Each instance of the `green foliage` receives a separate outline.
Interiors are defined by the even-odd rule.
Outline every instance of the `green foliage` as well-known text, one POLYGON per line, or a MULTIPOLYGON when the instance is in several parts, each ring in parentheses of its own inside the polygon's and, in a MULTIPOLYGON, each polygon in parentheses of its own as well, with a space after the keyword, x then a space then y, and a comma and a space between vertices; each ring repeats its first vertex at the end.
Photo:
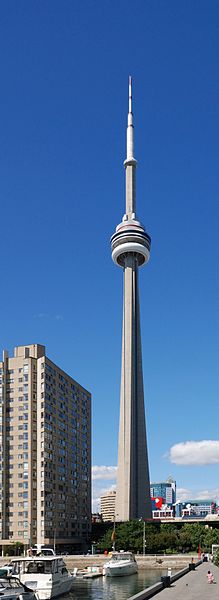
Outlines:
POLYGON ((215 557, 214 555, 214 559, 213 561, 215 565, 219 567, 219 550, 217 550, 215 557))
POLYGON ((22 543, 18 542, 14 542, 9 545, 4 547, 4 555, 7 556, 15 556, 22 555, 23 553, 24 547, 22 543))
MULTIPOLYGON (((201 523, 189 523, 179 524, 172 523, 168 524, 152 523, 145 523, 145 536, 146 542, 145 551, 152 554, 182 552, 192 552, 197 553, 199 545, 203 552, 210 552, 212 543, 219 543, 219 530, 207 526, 201 523)), ((116 524, 116 538, 115 542, 116 550, 131 550, 136 553, 142 553, 143 549, 143 522, 138 520, 121 523, 116 524)), ((113 523, 105 523, 97 529, 95 526, 92 531, 92 539, 96 541, 96 547, 101 553, 105 550, 112 551, 112 541, 113 523)))
POLYGON ((213 544, 219 544, 219 530, 215 528, 214 529, 210 529, 210 528, 205 531, 205 535, 203 547, 203 551, 206 552, 211 552, 212 543, 213 544))

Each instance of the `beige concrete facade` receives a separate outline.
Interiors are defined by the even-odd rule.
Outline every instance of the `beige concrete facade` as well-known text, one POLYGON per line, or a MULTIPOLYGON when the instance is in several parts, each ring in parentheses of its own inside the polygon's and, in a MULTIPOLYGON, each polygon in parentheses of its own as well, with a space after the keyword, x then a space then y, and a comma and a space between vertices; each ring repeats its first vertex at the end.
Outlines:
POLYGON ((138 275, 138 269, 149 261, 151 240, 145 229, 136 216, 136 168, 137 162, 134 157, 134 131, 132 107, 132 84, 130 76, 129 81, 129 105, 127 135, 127 156, 124 163, 126 176, 126 212, 111 239, 112 259, 118 266, 123 268, 124 276, 123 319, 122 356, 120 402, 120 418, 118 448, 118 462, 115 515, 116 521, 126 521, 134 519, 148 519, 152 517, 151 508, 148 455, 147 449, 142 362, 140 317, 138 275))
POLYGON ((132 255, 127 255, 125 262, 124 275, 123 331, 122 352, 121 386, 120 397, 120 419, 118 453, 116 508, 116 521, 126 521, 137 518, 151 518, 151 505, 149 481, 149 472, 146 433, 144 402, 140 322, 140 315, 138 291, 138 269, 137 262, 132 255))
POLYGON ((116 496, 116 492, 115 490, 111 490, 100 496, 100 510, 103 522, 104 521, 112 521, 112 523, 115 519, 115 508, 116 496))
POLYGON ((45 347, 38 344, 16 347, 14 351, 14 357, 10 358, 7 352, 3 352, 3 360, 0 364, 0 394, 1 426, 0 432, 1 456, 0 486, 1 498, 0 540, 19 541, 27 545, 36 543, 53 544, 55 539, 56 546, 69 546, 73 550, 82 550, 90 532, 91 514, 91 394, 50 360, 45 354, 45 347))

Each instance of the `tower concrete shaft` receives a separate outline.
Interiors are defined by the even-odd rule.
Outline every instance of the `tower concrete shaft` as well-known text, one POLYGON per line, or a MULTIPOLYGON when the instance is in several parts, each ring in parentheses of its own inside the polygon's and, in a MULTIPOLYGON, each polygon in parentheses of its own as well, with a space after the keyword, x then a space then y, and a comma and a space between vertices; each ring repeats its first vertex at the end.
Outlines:
POLYGON ((115 234, 111 237, 112 257, 115 263, 123 268, 124 272, 123 332, 122 345, 122 359, 120 405, 120 416, 117 481, 115 516, 117 521, 125 521, 140 518, 151 518, 150 486, 146 434, 141 342, 139 298, 138 283, 138 268, 148 261, 150 253, 150 238, 143 226, 136 217, 135 175, 137 162, 134 158, 134 144, 131 83, 130 79, 129 84, 129 106, 127 136, 127 157, 124 163, 126 171, 126 212, 121 223, 117 226, 115 234))

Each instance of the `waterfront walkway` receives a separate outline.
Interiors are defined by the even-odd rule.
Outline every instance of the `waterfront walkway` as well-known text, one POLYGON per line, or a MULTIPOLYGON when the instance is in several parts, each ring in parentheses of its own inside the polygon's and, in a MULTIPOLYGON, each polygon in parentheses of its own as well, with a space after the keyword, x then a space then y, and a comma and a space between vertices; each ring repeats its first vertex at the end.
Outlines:
POLYGON ((166 588, 157 595, 157 599, 162 600, 207 600, 205 599, 215 600, 219 598, 219 568, 210 562, 204 562, 193 571, 191 571, 178 580, 171 584, 170 588, 166 588), (212 572, 216 583, 209 584, 207 578, 207 573, 209 569, 212 572))
POLYGON ((170 587, 163 587, 163 583, 161 581, 145 589, 133 596, 128 598, 128 600, 150 600, 153 596, 157 600, 218 600, 219 596, 219 568, 210 562, 203 562, 193 570, 187 572, 183 575, 183 571, 173 574, 171 578, 172 580, 170 587), (212 572, 214 579, 214 583, 209 584, 207 576, 208 570, 212 572))

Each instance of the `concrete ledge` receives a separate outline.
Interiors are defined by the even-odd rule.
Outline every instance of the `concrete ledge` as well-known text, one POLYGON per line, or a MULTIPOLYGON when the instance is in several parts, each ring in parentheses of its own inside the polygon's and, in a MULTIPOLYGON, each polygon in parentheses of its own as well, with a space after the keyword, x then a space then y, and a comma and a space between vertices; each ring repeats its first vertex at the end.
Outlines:
MULTIPOLYGON (((159 576, 159 571, 167 571, 169 567, 170 569, 175 572, 183 569, 188 566, 191 561, 191 555, 180 554, 170 555, 148 555, 148 554, 144 556, 140 555, 135 555, 139 570, 154 569, 158 570, 158 578, 159 576)), ((64 559, 66 563, 68 569, 72 569, 76 567, 82 569, 89 565, 94 566, 102 566, 110 557, 99 554, 94 555, 86 555, 88 556, 79 555, 65 556, 64 559)), ((198 559, 197 554, 193 553, 193 557, 195 564, 198 559)))
POLYGON ((163 583, 161 582, 159 582, 145 589, 133 596, 127 599, 130 600, 144 600, 152 597, 159 592, 163 590, 163 583))
MULTIPOLYGON (((181 570, 176 572, 172 577, 171 575, 171 583, 175 582, 176 581, 182 577, 182 576, 186 574, 190 571, 189 566, 181 570)), ((201 564, 202 564, 202 560, 201 560, 194 563, 195 568, 201 564)))
MULTIPOLYGON (((163 582, 159 582, 145 589, 133 596, 128 598, 127 600, 144 600, 148 599, 152 597, 163 590, 164 586, 163 582)), ((189 566, 187 566, 187 567, 178 571, 173 575, 170 578, 170 585, 188 573, 189 573, 189 566)), ((202 564, 202 561, 199 561, 195 563, 195 568, 201 564, 202 564)))
POLYGON ((172 574, 170 582, 172 583, 176 581, 182 577, 189 572, 189 567, 187 567, 179 571, 173 575, 172 574))

